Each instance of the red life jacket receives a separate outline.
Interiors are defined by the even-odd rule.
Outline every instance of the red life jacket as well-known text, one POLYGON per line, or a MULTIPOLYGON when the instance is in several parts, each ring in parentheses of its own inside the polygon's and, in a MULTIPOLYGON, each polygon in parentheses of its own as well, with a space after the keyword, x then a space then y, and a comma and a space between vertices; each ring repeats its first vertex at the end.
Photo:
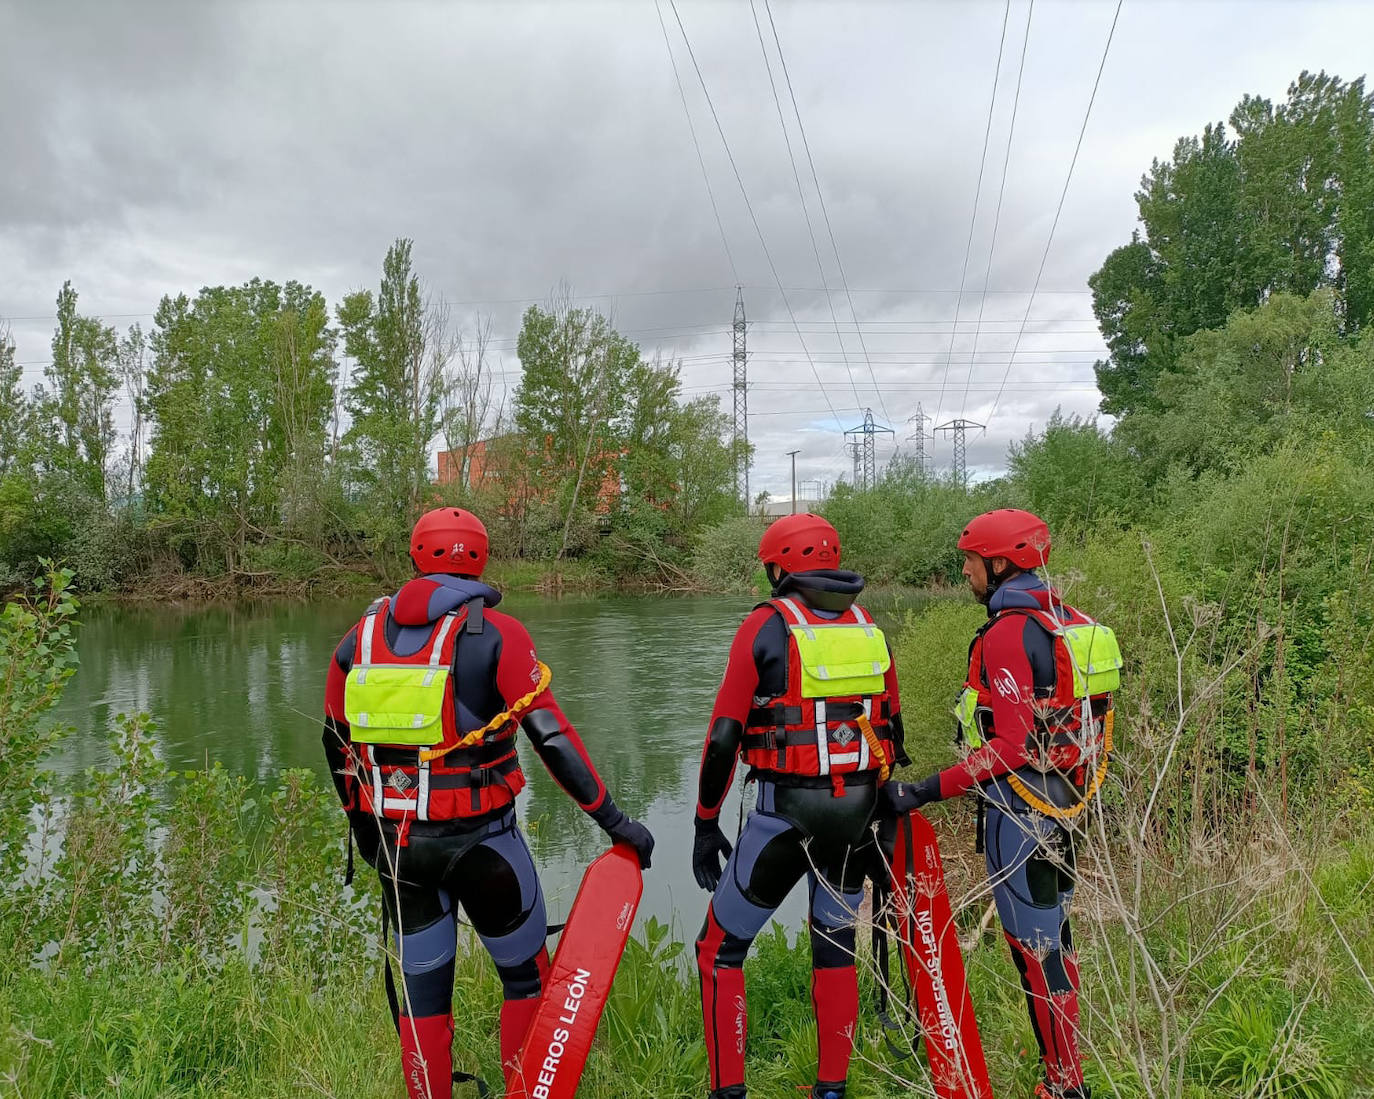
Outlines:
MULTIPOLYGON (((788 657, 785 693, 751 708, 743 737, 744 762, 768 778, 828 778, 837 796, 843 796, 845 775, 875 776, 885 764, 890 765, 896 754, 890 726, 891 701, 885 685, 865 693, 839 693, 809 698, 803 688, 804 672, 796 631, 832 629, 837 626, 861 627, 870 638, 883 636, 865 610, 854 604, 837 618, 825 618, 813 611, 803 600, 783 597, 766 601, 788 624, 788 657), (879 759, 858 723, 861 716, 866 718, 885 758, 879 759)), ((882 641, 882 664, 873 668, 871 677, 881 681, 891 661, 882 641)))
MULTIPOLYGON (((1054 658, 1054 682, 1049 688, 1037 687, 1031 704, 1034 724, 1024 746, 1034 768, 1044 771, 1057 770, 1079 787, 1085 786, 1087 765, 1095 765, 1102 755, 1112 707, 1111 691, 1080 696, 1075 691, 1075 658, 1063 634, 1064 627, 1094 627, 1109 633, 1094 620, 1067 605, 1056 604, 1054 615, 1039 609, 1017 607, 1002 609, 977 631, 971 644, 964 693, 976 692, 976 707, 972 715, 983 743, 995 734, 992 721, 992 694, 982 653, 984 634, 1009 615, 1025 616, 1037 622, 1051 636, 1054 658)), ((961 725, 960 740, 977 748, 961 725)))
MULTIPOLYGON (((471 746, 455 747, 469 730, 460 726, 452 683, 444 696, 441 718, 442 739, 430 748, 353 741, 350 746, 359 787, 360 809, 393 820, 443 821, 484 815, 511 803, 525 784, 514 744, 517 723, 512 719, 471 746)), ((388 647, 385 627, 390 601, 384 598, 373 604, 357 625, 357 654, 361 665, 397 665, 451 667, 459 632, 480 633, 483 625, 479 598, 434 623, 428 641, 416 653, 402 657, 388 647)))

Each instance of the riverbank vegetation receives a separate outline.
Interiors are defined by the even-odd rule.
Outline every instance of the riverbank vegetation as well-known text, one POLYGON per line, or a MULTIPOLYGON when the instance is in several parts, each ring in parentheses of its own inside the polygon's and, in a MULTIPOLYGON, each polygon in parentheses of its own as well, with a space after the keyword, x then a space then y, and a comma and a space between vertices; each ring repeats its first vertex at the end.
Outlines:
POLYGON ((0 317, 0 588, 16 589, 44 556, 72 561, 80 590, 189 600, 272 594, 319 595, 394 582, 408 573, 407 540, 414 517, 441 502, 469 506, 486 518, 497 554, 544 586, 684 581, 693 537, 736 511, 734 477, 742 451, 730 439, 717 396, 686 396, 676 363, 649 359, 595 311, 577 308, 566 288, 524 314, 517 345, 522 371, 507 408, 495 398, 489 322, 479 317, 462 331, 442 302, 429 298, 411 264, 411 242, 401 239, 386 253, 379 290, 350 293, 332 312, 320 293, 298 283, 262 280, 163 297, 147 333, 137 324, 124 333, 78 312, 78 294, 69 282, 61 288, 46 382, 28 391, 0 317), (121 396, 127 429, 116 426, 116 403, 121 396))
MULTIPOLYGON (((1247 98, 1231 123, 1182 142, 1143 181, 1140 232, 1093 276, 1096 306, 1113 351, 1098 373, 1117 420, 1112 428, 1061 416, 1011 449, 1007 477, 966 490, 906 466, 864 493, 843 486, 826 502, 851 564, 879 583, 931 584, 950 594, 911 614, 895 639, 914 777, 951 761, 949 707, 981 609, 957 591, 957 531, 986 506, 1023 505, 1047 517, 1056 534, 1050 576, 1069 601, 1116 628, 1127 657, 1109 782, 1083 829, 1074 933, 1083 979, 1084 1046, 1095 1094, 1122 1097, 1353 1097, 1374 1092, 1374 430, 1374 352, 1367 275, 1374 267, 1374 107, 1361 85, 1305 76, 1279 107, 1247 98)), ((0 956, 0 1096, 399 1096, 400 1082, 380 984, 376 886, 363 875, 342 893, 343 843, 331 794, 299 771, 258 788, 219 769, 171 775, 158 763, 146 715, 121 722, 113 765, 60 782, 37 766, 54 733, 41 720, 73 668, 76 608, 69 573, 52 570, 41 588, 0 615, 0 891, 0 932, 12 946, 0 956)), ((688 933, 650 925, 631 943, 582 1088, 587 1096, 701 1094, 706 1076, 688 933)), ((352 518, 315 543, 217 523, 251 512, 262 479, 249 475, 210 498, 218 512, 165 518, 151 488, 128 537, 173 555, 183 571, 258 568, 257 554, 334 554, 341 571, 352 571, 389 518, 362 483, 325 491, 315 461, 293 466, 265 443, 260 459, 279 474, 271 508, 331 499, 352 518)), ((1002 943, 986 931, 987 891, 972 846, 972 808, 964 803, 934 807, 997 1095, 1026 1095, 1039 1070, 1019 985, 1002 943)), ((751 1094, 781 1099, 810 1081, 814 1052, 805 950, 771 934, 749 959, 751 1094)), ((748 586, 758 524, 730 513, 727 484, 697 511, 674 510, 644 487, 633 530, 619 529, 623 558, 748 586)), ((461 953, 458 1065, 498 1080, 493 1020, 500 992, 480 950, 461 953)), ((930 1094, 921 1067, 890 1052, 868 1000, 876 976, 864 955, 865 997, 851 1095, 930 1094)), ((569 552, 597 513, 562 509, 587 489, 531 502, 529 561, 572 559, 590 569, 601 551, 569 552)), ((46 551, 76 478, 50 481, 32 458, 41 490, 27 512, 9 494, 0 516, 31 541, 12 565, 46 551)), ((354 301, 339 317, 361 365, 397 337, 382 316, 407 282, 396 254, 379 298, 354 301)), ((277 291, 294 305, 291 325, 250 330, 309 374, 324 315, 304 290, 277 291)), ((98 447, 77 418, 58 452, 95 500, 98 447)), ((593 318, 555 309, 526 318, 536 343, 563 324, 633 359, 593 318)), ((682 404, 663 367, 640 364, 690 421, 709 422, 712 409, 682 404)), ((393 436, 394 422, 349 443, 372 455, 393 436)), ((592 454, 616 442, 582 434, 561 454, 592 454)), ((408 449, 411 492, 427 492, 413 434, 408 449)), ((677 465, 638 472, 645 486, 686 476, 677 465)), ((171 306, 158 341, 200 306, 171 306)), ((729 465, 719 430, 700 453, 729 465)), ((72 319, 73 347, 99 339, 72 319)), ((670 836, 661 857, 688 857, 670 836)), ((150 453, 143 484, 161 485, 150 453)), ((197 399, 186 414, 214 420, 197 399)))

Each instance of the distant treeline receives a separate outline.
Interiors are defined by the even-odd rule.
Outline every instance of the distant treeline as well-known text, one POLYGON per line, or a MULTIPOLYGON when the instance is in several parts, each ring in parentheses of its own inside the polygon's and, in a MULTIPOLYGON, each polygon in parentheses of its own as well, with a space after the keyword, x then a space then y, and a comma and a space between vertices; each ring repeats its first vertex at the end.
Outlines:
POLYGON ((443 304, 427 298, 411 263, 411 242, 400 239, 386 254, 379 290, 348 294, 331 313, 323 296, 306 285, 261 280, 162 298, 148 332, 136 324, 123 333, 79 313, 77 293, 69 282, 60 291, 47 381, 26 393, 10 338, 0 338, 0 572, 12 579, 32 573, 39 558, 67 558, 84 589, 151 586, 186 576, 257 587, 363 573, 386 578, 404 566, 408 528, 418 513, 441 502, 467 504, 489 519, 499 553, 542 559, 599 552, 613 571, 634 571, 650 561, 681 556, 696 531, 740 510, 733 495, 737 451, 715 396, 684 398, 675 363, 648 360, 596 312, 575 308, 567 291, 526 312, 517 343, 523 374, 508 408, 497 401, 488 357, 489 321, 460 332, 443 304), (431 472, 435 450, 446 453, 449 483, 437 484, 431 472), (127 432, 117 430, 114 413, 121 396, 131 418, 127 432), (481 443, 480 472, 469 459, 481 443))

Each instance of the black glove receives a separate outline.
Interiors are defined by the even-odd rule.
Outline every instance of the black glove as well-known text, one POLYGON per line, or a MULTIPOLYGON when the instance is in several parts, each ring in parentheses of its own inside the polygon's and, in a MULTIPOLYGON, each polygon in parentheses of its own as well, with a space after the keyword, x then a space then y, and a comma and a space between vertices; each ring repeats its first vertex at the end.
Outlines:
POLYGON ((888 813, 897 816, 921 807, 928 803, 941 800, 939 773, 931 775, 916 783, 889 782, 882 787, 881 794, 884 807, 888 813))
POLYGON ((613 841, 626 843, 634 849, 638 857, 642 869, 650 869, 652 853, 655 845, 654 837, 645 826, 629 817, 614 804, 608 795, 601 807, 591 815, 613 841))
POLYGON ((693 845, 692 866, 697 883, 704 890, 714 892, 720 881, 722 870, 719 859, 722 855, 728 859, 732 849, 721 828, 718 819, 704 820, 698 817, 695 822, 696 834, 693 845))

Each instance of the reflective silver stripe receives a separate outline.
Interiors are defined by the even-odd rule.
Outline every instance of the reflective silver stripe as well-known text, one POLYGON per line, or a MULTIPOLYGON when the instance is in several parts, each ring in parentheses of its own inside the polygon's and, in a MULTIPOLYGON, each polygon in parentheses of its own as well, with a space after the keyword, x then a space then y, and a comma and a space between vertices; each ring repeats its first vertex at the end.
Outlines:
POLYGON ((797 628, 802 629, 810 640, 815 640, 814 628, 813 624, 809 622, 804 614, 792 599, 784 597, 777 600, 793 617, 797 628))
POLYGON ((423 727, 427 719, 427 715, 420 713, 414 713, 412 720, 412 728, 418 729, 423 727))
POLYGON ((416 802, 417 820, 429 820, 430 784, 430 766, 428 762, 421 760, 418 770, 419 783, 416 802))
MULTIPOLYGON (((862 735, 863 731, 859 730, 859 757, 858 770, 867 770, 872 764, 867 738, 862 735)), ((871 720, 872 706, 872 697, 864 697, 862 704, 865 717, 871 720)))
POLYGON ((415 808, 415 802, 407 799, 395 798, 386 798, 382 803, 383 809, 410 811, 415 808))
POLYGON ((374 792, 373 793, 374 805, 379 805, 385 807, 385 800, 383 780, 380 766, 374 762, 372 765, 372 771, 374 792))
POLYGON ((362 727, 368 727, 369 723, 369 716, 367 712, 359 712, 356 724, 362 727))
POLYGON ((426 674, 422 684, 427 687, 431 685, 436 674, 444 665, 442 658, 445 642, 457 618, 457 612, 450 612, 444 616, 435 635, 429 665, 430 670, 426 674))
POLYGON ((875 635, 876 627, 871 617, 861 608, 856 604, 851 604, 851 609, 854 614, 856 622, 865 626, 865 632, 867 636, 871 637, 875 635))
POLYGON ((372 662, 373 636, 378 615, 376 611, 371 611, 365 616, 361 640, 361 662, 355 667, 358 672, 356 681, 359 685, 365 682, 367 671, 372 662))
POLYGON ((442 650, 448 634, 452 628, 457 617, 456 611, 446 614, 440 624, 434 640, 434 646, 429 663, 431 667, 441 667, 442 650))
POLYGON ((785 597, 781 597, 776 601, 790 612, 797 624, 802 625, 806 625, 807 621, 806 617, 800 610, 792 599, 785 597))
POLYGON ((826 725, 826 699, 816 699, 815 705, 818 763, 818 774, 823 775, 829 775, 831 763, 826 725))
MULTIPOLYGON (((845 753, 834 754, 829 757, 829 763, 834 766, 841 766, 858 762, 861 758, 861 752, 849 752, 845 753)), ((861 763, 857 769, 862 770, 863 767, 861 763)))

